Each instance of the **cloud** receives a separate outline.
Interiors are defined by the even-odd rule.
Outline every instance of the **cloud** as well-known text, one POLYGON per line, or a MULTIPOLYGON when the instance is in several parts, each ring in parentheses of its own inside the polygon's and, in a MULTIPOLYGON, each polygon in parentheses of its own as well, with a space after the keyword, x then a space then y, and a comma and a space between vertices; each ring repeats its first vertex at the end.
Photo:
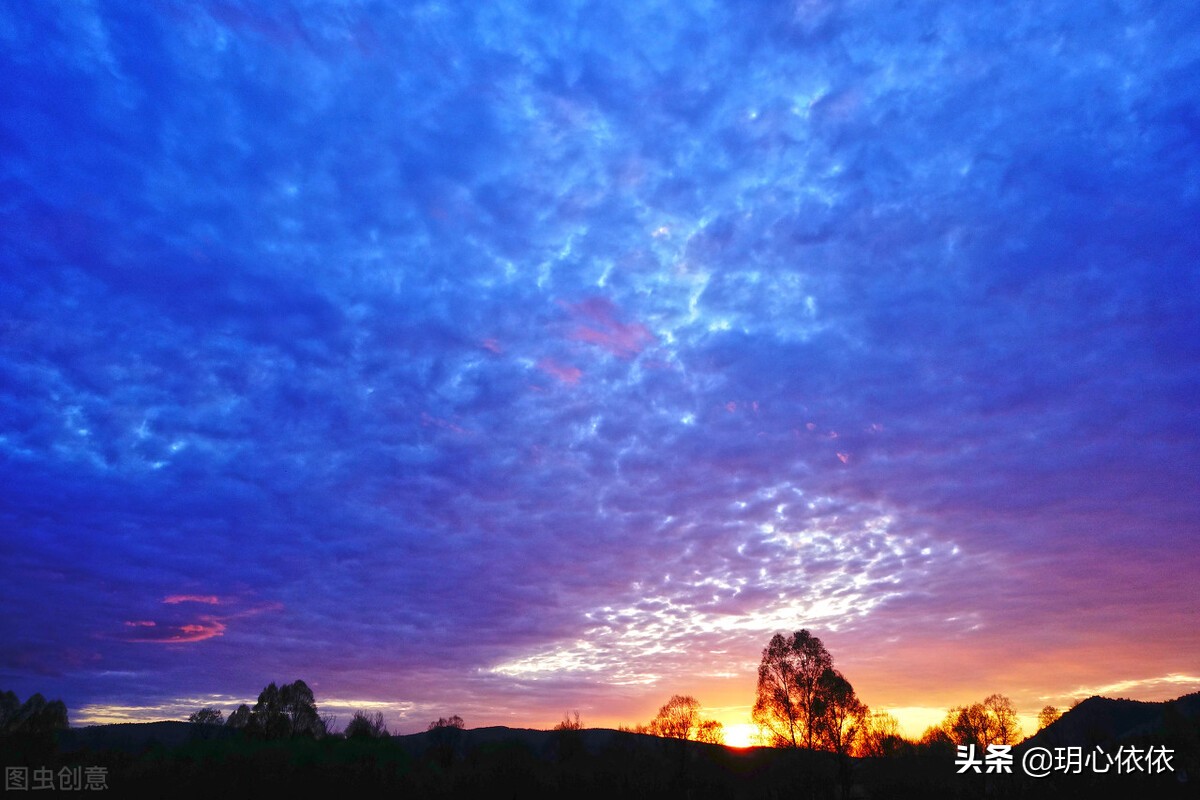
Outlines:
POLYGON ((604 297, 593 297, 572 305, 565 306, 578 323, 568 335, 570 339, 596 345, 619 357, 628 358, 637 355, 656 339, 646 326, 638 323, 623 323, 616 319, 617 308, 604 297))
POLYGON ((1149 678, 1123 680, 1101 686, 1077 687, 1070 694, 1083 698, 1099 695, 1104 696, 1124 695, 1131 692, 1139 698, 1144 697, 1149 693, 1166 696, 1170 699, 1193 690, 1200 685, 1200 677, 1183 674, 1171 674, 1162 676, 1149 678))
POLYGON ((207 617, 202 617, 195 621, 177 624, 159 624, 153 621, 126 621, 124 625, 136 629, 120 637, 125 641, 145 643, 177 644, 198 642, 223 635, 226 626, 222 621, 207 617))
POLYGON ((180 11, 23 7, 2 12, 6 210, 0 332, 0 489, 10 580, 0 587, 12 688, 26 695, 52 674, 70 703, 152 708, 187 691, 252 695, 268 682, 303 677, 332 695, 411 704, 415 715, 444 703, 516 723, 526 708, 647 708, 716 674, 751 674, 768 634, 808 626, 825 631, 866 702, 928 707, 985 696, 1020 675, 1026 697, 1122 683, 1132 675, 1186 675, 1200 652, 1174 634, 1195 618, 1196 416, 1200 371, 1194 129, 1197 83, 1178 67, 1196 49, 1186 17, 1142 8, 937 9, 778 3, 749 18, 727 5, 519 9, 500 7, 180 11), (129 641, 204 645, 131 649, 129 641))
POLYGON ((171 605, 183 603, 196 603, 214 605, 220 604, 219 598, 214 595, 171 595, 164 598, 162 603, 171 605))
POLYGON ((562 364, 552 359, 545 358, 538 361, 537 366, 538 369, 566 384, 574 385, 578 383, 583 373, 581 369, 570 365, 562 364))

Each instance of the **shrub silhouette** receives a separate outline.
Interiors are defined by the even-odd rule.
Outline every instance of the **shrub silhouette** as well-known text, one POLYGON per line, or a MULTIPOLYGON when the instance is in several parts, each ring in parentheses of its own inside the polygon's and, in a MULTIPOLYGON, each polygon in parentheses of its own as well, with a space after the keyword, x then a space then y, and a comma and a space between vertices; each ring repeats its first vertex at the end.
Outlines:
POLYGON ((381 712, 376 712, 372 714, 360 711, 356 711, 344 732, 345 738, 349 739, 358 738, 362 739, 379 738, 389 735, 381 712))

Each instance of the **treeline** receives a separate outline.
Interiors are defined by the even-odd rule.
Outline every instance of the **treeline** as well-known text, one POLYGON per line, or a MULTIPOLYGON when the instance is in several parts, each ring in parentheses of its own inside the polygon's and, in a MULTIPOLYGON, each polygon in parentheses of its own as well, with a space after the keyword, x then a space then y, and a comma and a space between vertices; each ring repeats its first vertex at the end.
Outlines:
MULTIPOLYGON (((944 719, 915 740, 904 737, 894 716, 867 708, 819 638, 803 630, 773 636, 762 654, 752 716, 767 747, 742 750, 708 746, 723 742, 723 729, 691 695, 673 695, 649 722, 615 731, 585 729, 578 712, 566 715, 552 731, 468 730, 458 714, 432 720, 424 733, 392 737, 381 713, 359 710, 339 734, 335 719, 320 714, 311 688, 302 680, 265 686, 254 705, 242 704, 226 717, 221 708, 201 708, 181 722, 110 726, 67 732, 63 752, 52 748, 53 734, 67 728, 66 705, 34 695, 22 704, 12 692, 0 693, 0 744, 4 745, 7 765, 28 765, 31 769, 91 766, 109 770, 111 787, 174 796, 250 796, 276 791, 343 792, 346 788, 426 797, 527 796, 569 793, 577 797, 774 797, 795 795, 816 798, 879 797, 1089 797, 1119 787, 1130 796, 1183 797, 1173 775, 1052 776, 1039 782, 1019 774, 959 774, 960 748, 971 746, 981 755, 989 745, 1017 745, 1022 733, 1014 704, 1000 693, 948 710, 944 719)), ((1200 773, 1200 719, 1193 715, 1178 723, 1177 737, 1143 741, 1175 747, 1180 754, 1180 774, 1200 773)), ((1060 711, 1047 705, 1038 716, 1041 728, 1056 723, 1060 711)))
POLYGON ((35 693, 22 703, 13 691, 4 691, 0 696, 0 736, 42 736, 68 727, 68 715, 66 706, 61 700, 47 701, 40 693, 35 693))
MULTIPOLYGON (((943 723, 929 728, 918 742, 909 741, 900 734, 898 720, 885 712, 873 712, 858 698, 850 681, 834 667, 832 657, 821 640, 805 629, 788 636, 776 633, 762 653, 752 718, 763 733, 763 745, 828 751, 842 757, 882 757, 893 755, 906 747, 934 744, 1016 744, 1022 731, 1012 702, 1001 694, 993 694, 982 702, 950 709, 943 723)), ((1047 707, 1042 714, 1046 719, 1054 709, 1047 707)))
POLYGON ((328 734, 333 718, 319 716, 313 691, 302 679, 278 687, 273 681, 262 690, 254 707, 242 704, 223 721, 223 711, 211 707, 198 710, 189 716, 188 722, 213 725, 223 724, 228 728, 244 730, 249 736, 267 739, 278 739, 302 736, 320 738, 328 734))
POLYGON ((68 711, 62 700, 49 701, 39 693, 35 693, 22 702, 13 691, 2 691, 0 695, 0 752, 4 757, 0 762, 0 766, 13 767, 37 761, 57 751, 56 734, 68 728, 68 711))
MULTIPOLYGON (((314 694, 309 686, 301 679, 279 686, 273 682, 263 689, 253 707, 243 703, 226 718, 221 710, 213 707, 202 708, 189 715, 188 723, 219 726, 242 731, 249 737, 270 740, 297 738, 319 739, 331 735, 349 739, 380 738, 390 736, 382 712, 355 711, 345 730, 339 733, 335 731, 336 717, 319 714, 314 694)), ((456 714, 431 722, 426 730, 433 732, 442 729, 463 729, 465 724, 461 716, 456 714)))
MULTIPOLYGON (((982 748, 989 744, 1015 744, 1021 731, 1011 701, 1000 695, 992 695, 982 703, 951 709, 942 725, 931 727, 919 741, 910 741, 901 735, 897 719, 884 712, 872 712, 858 697, 850 681, 835 667, 831 655, 821 640, 805 629, 789 635, 775 634, 762 652, 752 718, 762 732, 763 743, 775 747, 829 752, 837 759, 839 791, 849 797, 857 780, 855 759, 928 759, 944 757, 944 744, 975 744, 982 748)), ((953 763, 952 758, 944 761, 947 768, 953 763)))
POLYGON ((628 727, 622 726, 618 730, 652 735, 660 737, 695 741, 711 744, 724 744, 723 722, 702 718, 700 703, 691 695, 674 695, 659 710, 656 716, 647 724, 628 727))

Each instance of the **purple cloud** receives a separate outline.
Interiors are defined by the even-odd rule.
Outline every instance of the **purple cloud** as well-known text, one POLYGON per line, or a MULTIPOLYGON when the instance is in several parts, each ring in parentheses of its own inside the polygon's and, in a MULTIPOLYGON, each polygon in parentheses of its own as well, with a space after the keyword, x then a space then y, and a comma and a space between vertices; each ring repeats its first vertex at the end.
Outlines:
POLYGON ((472 723, 554 721, 567 706, 608 724, 645 718, 673 692, 706 693, 733 718, 749 705, 756 659, 771 633, 808 627, 823 637, 865 701, 879 707, 950 705, 1003 690, 1029 711, 1088 687, 1132 685, 1179 695, 1200 651, 1177 635, 1195 619, 1198 330, 1196 148, 1195 15, 1151 6, 930 9, 776 2, 749 17, 730 5, 551 8, 263 9, 240 3, 186 10, 29 7, 0 11, 2 225, 0 234, 0 548, 11 577, 2 587, 5 688, 63 697, 69 705, 157 709, 199 694, 250 699, 269 681, 304 679, 324 696, 393 703, 392 729, 415 729, 452 710, 472 723))

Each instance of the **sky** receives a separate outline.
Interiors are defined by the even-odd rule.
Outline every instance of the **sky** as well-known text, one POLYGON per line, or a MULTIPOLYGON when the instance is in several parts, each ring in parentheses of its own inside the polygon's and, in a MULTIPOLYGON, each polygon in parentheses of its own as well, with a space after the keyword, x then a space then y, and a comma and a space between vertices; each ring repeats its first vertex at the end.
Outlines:
POLYGON ((307 681, 322 712, 382 711, 392 731, 409 732, 456 712, 473 726, 548 727, 576 708, 587 726, 645 723, 672 694, 690 694, 727 726, 748 724, 760 656, 772 634, 811 630, 871 709, 893 711, 914 735, 951 708, 1002 692, 1026 716, 1094 694, 1160 701, 1200 689, 1200 536, 1200 5, 1163 2, 898 3, 885 0, 637 3, 95 2, 0 4, 0 689, 64 699, 73 724, 183 717, 204 704, 230 711, 272 682, 307 681))

